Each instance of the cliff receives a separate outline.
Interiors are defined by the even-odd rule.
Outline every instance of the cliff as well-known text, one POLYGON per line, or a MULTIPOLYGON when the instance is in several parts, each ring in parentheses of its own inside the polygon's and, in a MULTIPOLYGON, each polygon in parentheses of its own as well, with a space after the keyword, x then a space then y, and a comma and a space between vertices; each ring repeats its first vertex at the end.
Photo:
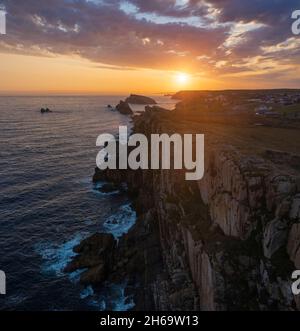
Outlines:
POLYGON ((114 247, 106 275, 102 280, 117 281, 124 278, 129 279, 127 293, 135 296, 136 310, 300 310, 300 297, 294 297, 291 291, 291 273, 300 266, 300 181, 299 177, 300 161, 297 147, 300 138, 290 122, 283 127, 273 119, 262 126, 256 126, 256 118, 249 116, 230 117, 226 115, 200 113, 194 109, 180 108, 173 112, 167 112, 160 109, 148 109, 143 115, 134 118, 134 132, 140 132, 148 136, 153 133, 206 133, 205 176, 200 182, 190 182, 185 180, 183 171, 174 170, 116 171, 109 170, 102 172, 97 169, 93 181, 104 180, 118 184, 125 182, 138 215, 137 224, 114 247))

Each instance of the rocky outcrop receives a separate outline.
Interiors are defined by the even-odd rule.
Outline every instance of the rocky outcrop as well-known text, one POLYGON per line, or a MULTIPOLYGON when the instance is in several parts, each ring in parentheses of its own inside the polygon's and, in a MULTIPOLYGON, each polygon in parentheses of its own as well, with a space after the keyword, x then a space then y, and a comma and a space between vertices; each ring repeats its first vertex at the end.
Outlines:
MULTIPOLYGON (((137 223, 128 234, 121 238, 118 245, 114 244, 106 278, 102 277, 103 273, 102 262, 92 263, 96 254, 92 254, 91 263, 82 263, 80 255, 74 260, 75 266, 88 267, 99 275, 100 280, 117 281, 124 277, 129 279, 127 291, 135 296, 136 310, 227 310, 300 310, 299 298, 293 296, 291 289, 291 275, 296 268, 300 268, 300 184, 298 173, 289 169, 280 167, 270 159, 260 155, 238 149, 234 144, 224 144, 218 139, 208 139, 206 143, 205 168, 205 176, 200 182, 186 182, 184 170, 153 170, 135 171, 113 170, 101 171, 97 169, 94 178, 94 182, 106 180, 117 186, 126 181, 138 218, 137 223)), ((153 133, 164 133, 186 128, 179 119, 186 119, 189 114, 171 113, 158 109, 149 109, 145 113, 134 119, 134 132, 140 132, 148 136, 153 133)), ((102 243, 95 246, 95 252, 101 252, 102 243)), ((195 120, 194 114, 191 121, 187 125, 190 129, 195 120)), ((220 117, 213 128, 219 128, 220 117)), ((214 120, 210 118, 206 123, 210 123, 214 120)))
POLYGON ((156 101, 154 99, 144 96, 132 94, 125 100, 126 103, 140 105, 155 105, 156 103, 156 101))
POLYGON ((50 113, 52 113, 52 111, 48 108, 41 108, 40 112, 43 114, 50 113))
POLYGON ((112 265, 111 265, 113 253, 116 243, 112 235, 106 234, 96 234, 91 237, 85 240, 79 245, 74 248, 74 252, 78 254, 70 264, 65 268, 65 272, 72 272, 78 270, 83 270, 88 269, 81 276, 80 280, 82 284, 98 284, 103 282, 106 278, 111 269, 112 265))
POLYGON ((133 113, 133 112, 128 103, 123 101, 119 101, 121 102, 116 106, 116 110, 120 112, 121 114, 126 115, 132 115, 133 113))

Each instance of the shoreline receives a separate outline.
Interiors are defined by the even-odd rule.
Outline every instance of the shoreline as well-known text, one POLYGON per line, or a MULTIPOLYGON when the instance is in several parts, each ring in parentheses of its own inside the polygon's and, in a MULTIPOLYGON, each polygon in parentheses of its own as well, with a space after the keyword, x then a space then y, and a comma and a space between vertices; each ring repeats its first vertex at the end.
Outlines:
MULTIPOLYGON (((234 140, 225 143, 220 140, 220 121, 222 130, 227 127, 239 125, 242 129, 242 136, 245 140, 246 128, 260 130, 254 126, 256 117, 198 114, 197 130, 201 129, 208 131, 210 125, 216 134, 208 136, 207 146, 205 179, 199 182, 188 182, 184 180, 184 172, 175 170, 166 171, 152 170, 125 171, 119 170, 96 171, 93 180, 110 182, 116 185, 127 184, 129 196, 137 213, 137 222, 129 232, 107 250, 103 245, 96 245, 95 249, 87 250, 80 256, 84 261, 101 249, 104 255, 112 251, 110 261, 105 266, 102 280, 96 283, 98 287, 102 281, 116 282, 127 279, 128 283, 125 295, 134 298, 135 306, 134 310, 144 311, 255 310, 295 310, 300 309, 299 298, 293 296, 289 286, 290 274, 297 263, 296 257, 292 255, 293 239, 299 232, 293 206, 297 203, 300 186, 296 172, 290 168, 282 168, 277 164, 275 152, 268 153, 268 158, 238 145, 234 140)), ((149 109, 138 117, 134 117, 133 133, 142 133, 148 136, 152 133, 173 132, 177 128, 185 132, 181 121, 184 110, 186 122, 191 116, 190 130, 194 130, 195 115, 192 110, 178 106, 176 111, 171 113, 160 109, 149 109)), ((276 121, 272 120, 272 128, 276 128, 276 121)))

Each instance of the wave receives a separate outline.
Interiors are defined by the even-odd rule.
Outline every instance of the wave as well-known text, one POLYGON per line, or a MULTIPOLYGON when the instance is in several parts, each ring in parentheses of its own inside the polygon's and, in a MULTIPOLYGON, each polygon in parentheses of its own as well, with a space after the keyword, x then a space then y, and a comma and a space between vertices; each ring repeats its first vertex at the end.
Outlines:
MULTIPOLYGON (((73 248, 89 235, 81 233, 76 235, 75 237, 62 244, 57 244, 49 242, 38 243, 35 247, 35 251, 42 257, 43 261, 41 267, 42 273, 50 277, 66 277, 75 285, 79 286, 81 275, 87 270, 79 270, 67 275, 63 271, 68 264, 77 254, 73 252, 73 248)), ((101 290, 96 293, 91 285, 82 289, 79 293, 80 299, 85 301, 88 306, 99 311, 127 311, 132 309, 135 305, 133 299, 125 296, 126 282, 122 284, 105 284, 101 290)), ((136 221, 136 212, 132 209, 131 204, 127 203, 121 206, 116 213, 108 218, 104 225, 105 231, 113 234, 116 239, 120 238, 123 234, 127 233, 136 221)))
MULTIPOLYGON (((43 273, 49 275, 53 275, 57 277, 65 276, 64 270, 67 265, 76 255, 73 251, 73 248, 79 244, 84 238, 83 234, 79 234, 74 238, 61 245, 50 243, 40 243, 35 246, 35 251, 42 257, 43 261, 41 268, 43 273)), ((71 274, 71 279, 76 276, 71 274)))
POLYGON ((128 282, 125 282, 121 284, 106 284, 102 291, 98 294, 94 292, 93 288, 90 286, 86 288, 82 291, 80 295, 81 299, 87 299, 87 304, 92 307, 99 311, 114 311, 119 312, 128 311, 134 308, 135 304, 133 298, 125 295, 125 290, 128 282))
POLYGON ((116 239, 118 239, 129 232, 129 231, 133 226, 136 222, 137 217, 136 213, 129 202, 119 208, 117 212, 113 215, 109 217, 106 221, 103 226, 105 231, 109 233, 112 233, 116 239))

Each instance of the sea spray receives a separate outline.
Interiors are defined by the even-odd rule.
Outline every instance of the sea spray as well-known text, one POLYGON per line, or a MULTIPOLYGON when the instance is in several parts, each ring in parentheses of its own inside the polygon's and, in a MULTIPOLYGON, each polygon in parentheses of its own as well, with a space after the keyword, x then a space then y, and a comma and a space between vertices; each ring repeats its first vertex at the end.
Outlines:
POLYGON ((136 214, 130 203, 126 203, 118 209, 114 215, 110 216, 104 224, 104 230, 109 233, 112 233, 116 239, 118 239, 129 232, 129 231, 133 226, 136 222, 137 215, 136 214))

